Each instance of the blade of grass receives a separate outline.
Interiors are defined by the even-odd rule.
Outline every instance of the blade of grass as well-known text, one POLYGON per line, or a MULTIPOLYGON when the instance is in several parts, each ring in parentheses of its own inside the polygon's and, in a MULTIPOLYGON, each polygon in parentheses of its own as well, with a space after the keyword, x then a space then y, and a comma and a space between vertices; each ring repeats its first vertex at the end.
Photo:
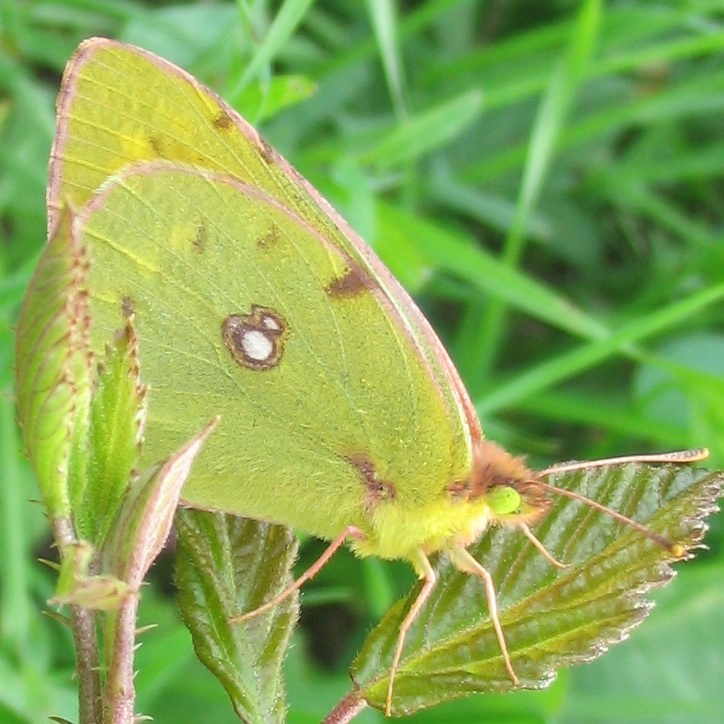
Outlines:
POLYGON ((239 79, 229 92, 229 96, 233 99, 237 97, 256 74, 274 58, 289 40, 293 33, 308 11, 314 0, 286 0, 279 9, 272 23, 257 46, 253 55, 239 79))
POLYGON ((572 394, 558 389, 539 393, 520 399, 516 404, 516 409, 550 421, 561 422, 589 427, 632 438, 644 437, 662 448, 676 448, 682 445, 682 429, 641 415, 627 409, 622 400, 612 400, 608 396, 604 398, 585 393, 572 394))
MULTIPOLYGON (((724 84, 724 72, 707 72, 698 77, 692 73, 686 75, 686 80, 672 84, 657 94, 638 96, 631 102, 617 104, 594 113, 572 124, 562 132, 558 144, 559 152, 635 124, 652 124, 706 112, 714 113, 724 108, 724 95, 720 92, 724 84)), ((520 145, 484 159, 468 167, 462 175, 466 182, 477 183, 515 171, 526 160, 526 146, 520 145)))
MULTIPOLYGON (((594 44, 600 24, 601 8, 599 0, 588 0, 582 7, 571 30, 571 40, 565 55, 552 76, 548 90, 542 101, 530 138, 528 156, 524 171, 514 219, 504 242, 502 260, 508 267, 517 267, 523 254, 529 218, 537 202, 560 136, 576 93, 585 75, 585 70, 593 53, 594 44)), ((477 337, 468 340, 470 353, 461 361, 463 377, 480 381, 487 378, 496 359, 503 336, 506 305, 498 298, 490 301, 483 311, 475 307, 467 313, 479 318, 477 337)), ((473 395, 481 388, 479 383, 470 390, 473 395)))
POLYGON ((367 9, 371 19, 385 74, 395 114, 398 120, 404 120, 408 116, 405 98, 405 83, 402 65, 399 54, 399 46, 397 40, 397 21, 393 4, 388 0, 366 0, 367 9))
POLYGON ((14 418, 14 407, 11 392, 5 388, 0 395, 0 458, 2 462, 2 477, 3 483, 0 487, 0 504, 3 514, 2 537, 3 565, 0 569, 3 595, 0 599, 0 620, 2 627, 2 637, 5 644, 10 646, 19 661, 23 661, 23 653, 30 644, 29 637, 28 579, 27 574, 27 553, 31 546, 24 523, 26 518, 26 500, 23 487, 20 483, 20 470, 17 451, 19 446, 14 418))
POLYGON ((361 160, 384 169, 391 168, 419 159, 426 154, 443 146, 459 135, 480 114, 483 104, 483 94, 477 90, 472 90, 459 96, 441 102, 413 116, 398 126, 394 126, 380 138, 376 140, 374 146, 368 151, 362 154, 361 160))
POLYGON ((476 400, 476 408, 480 415, 484 416, 513 405, 519 400, 543 391, 596 365, 615 354, 628 344, 641 341, 651 336, 676 327, 708 307, 724 299, 724 283, 703 290, 683 300, 631 322, 606 339, 582 345, 571 351, 536 366, 527 372, 516 375, 512 381, 498 386, 495 391, 476 400))

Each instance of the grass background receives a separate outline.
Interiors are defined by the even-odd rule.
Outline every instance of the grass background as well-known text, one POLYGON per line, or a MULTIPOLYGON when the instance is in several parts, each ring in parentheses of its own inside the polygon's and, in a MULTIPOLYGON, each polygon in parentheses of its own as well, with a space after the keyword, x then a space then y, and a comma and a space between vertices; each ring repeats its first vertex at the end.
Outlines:
MULTIPOLYGON (((0 722, 42 722, 51 712, 74 719, 73 653, 69 633, 41 612, 53 589, 53 576, 35 560, 46 553, 49 537, 31 473, 19 450, 12 395, 12 324, 45 235, 44 187, 60 71, 80 39, 103 34, 141 45, 187 68, 229 100, 349 218, 420 302, 456 359, 489 435, 539 466, 555 460, 708 445, 713 468, 724 466, 724 243, 723 204, 724 2, 712 0, 600 2, 498 0, 215 2, 170 3, 123 0, 0 0, 0 548, 0 722)), ((564 671, 546 692, 477 697, 444 705, 413 717, 418 722, 649 722, 720 721, 724 707, 724 527, 718 519, 697 562, 682 566, 676 584, 656 595, 660 605, 630 640, 593 664, 564 671)), ((349 686, 345 668, 375 620, 413 581, 407 567, 357 560, 342 552, 305 592, 302 625, 286 663, 291 722, 318 722, 349 686)), ((169 591, 168 560, 161 560, 144 595, 142 623, 157 623, 138 653, 139 709, 161 722, 234 721, 222 689, 196 660, 169 591)), ((299 566, 315 557, 317 543, 306 541, 299 566)), ((360 721, 382 720, 370 711, 360 721)))

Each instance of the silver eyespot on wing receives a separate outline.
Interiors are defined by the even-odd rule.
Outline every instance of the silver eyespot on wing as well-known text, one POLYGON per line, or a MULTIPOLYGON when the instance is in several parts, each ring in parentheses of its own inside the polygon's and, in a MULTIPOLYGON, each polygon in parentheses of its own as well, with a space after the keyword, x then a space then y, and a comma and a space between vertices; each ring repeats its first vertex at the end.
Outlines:
POLYGON ((275 310, 257 305, 253 305, 250 314, 233 314, 224 319, 221 330, 224 343, 235 361, 242 366, 255 370, 268 370, 277 366, 282 358, 285 339, 287 335, 287 326, 284 319, 275 310))

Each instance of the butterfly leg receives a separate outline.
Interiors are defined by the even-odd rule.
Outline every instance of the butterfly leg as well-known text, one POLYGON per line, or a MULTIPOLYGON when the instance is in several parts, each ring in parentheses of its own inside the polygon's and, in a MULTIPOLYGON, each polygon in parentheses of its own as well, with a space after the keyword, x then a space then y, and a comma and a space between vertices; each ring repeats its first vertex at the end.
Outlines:
POLYGON ((487 600, 490 615, 508 675, 515 686, 519 686, 520 682, 513 668, 503 631, 499 618, 496 594, 492 577, 489 571, 480 564, 469 552, 466 548, 459 546, 449 550, 448 553, 456 566, 462 571, 476 576, 482 580, 485 586, 487 600))
POLYGON ((322 554, 299 578, 273 598, 253 610, 230 619, 229 623, 239 623, 260 615, 270 610, 289 597, 305 583, 313 578, 345 542, 349 538, 364 538, 364 532, 355 526, 348 526, 329 545, 322 554))
POLYGON ((385 712, 388 718, 391 714, 392 698, 395 675, 402 655, 407 632, 431 594, 437 582, 437 575, 424 552, 420 550, 414 562, 420 576, 424 581, 421 590, 404 619, 400 627, 390 671, 385 712))
POLYGON ((541 542, 533 533, 530 528, 526 523, 517 523, 518 527, 529 540, 549 563, 558 568, 563 569, 571 566, 573 564, 566 564, 559 561, 554 557, 550 553, 541 542))

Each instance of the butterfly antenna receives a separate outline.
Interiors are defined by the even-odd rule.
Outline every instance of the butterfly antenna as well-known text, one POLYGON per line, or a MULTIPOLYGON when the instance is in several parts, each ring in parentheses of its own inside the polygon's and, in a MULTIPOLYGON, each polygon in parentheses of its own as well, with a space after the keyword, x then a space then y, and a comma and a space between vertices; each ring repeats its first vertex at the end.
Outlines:
MULTIPOLYGON (((585 462, 562 463, 542 470, 539 474, 544 475, 587 469, 615 464, 634 463, 689 463, 699 461, 708 457, 709 453, 707 448, 696 449, 657 454, 624 456, 585 462)), ((638 522, 602 504, 579 493, 547 483, 538 481, 541 487, 549 492, 582 502, 590 507, 598 510, 640 532, 663 549, 671 552, 675 557, 680 558, 686 554, 686 548, 657 533, 638 522)))
POLYGON ((548 475, 619 464, 632 463, 656 463, 660 464, 673 463, 692 463, 706 459, 709 455, 709 448, 698 448, 696 449, 653 454, 644 454, 614 457, 590 461, 560 463, 539 471, 539 475, 548 475))
POLYGON ((662 548, 669 551, 677 558, 683 557, 686 553, 686 549, 683 545, 674 542, 650 529, 638 522, 598 502, 579 493, 546 483, 539 482, 538 484, 545 490, 549 492, 579 501, 610 516, 612 518, 640 532, 662 548))

